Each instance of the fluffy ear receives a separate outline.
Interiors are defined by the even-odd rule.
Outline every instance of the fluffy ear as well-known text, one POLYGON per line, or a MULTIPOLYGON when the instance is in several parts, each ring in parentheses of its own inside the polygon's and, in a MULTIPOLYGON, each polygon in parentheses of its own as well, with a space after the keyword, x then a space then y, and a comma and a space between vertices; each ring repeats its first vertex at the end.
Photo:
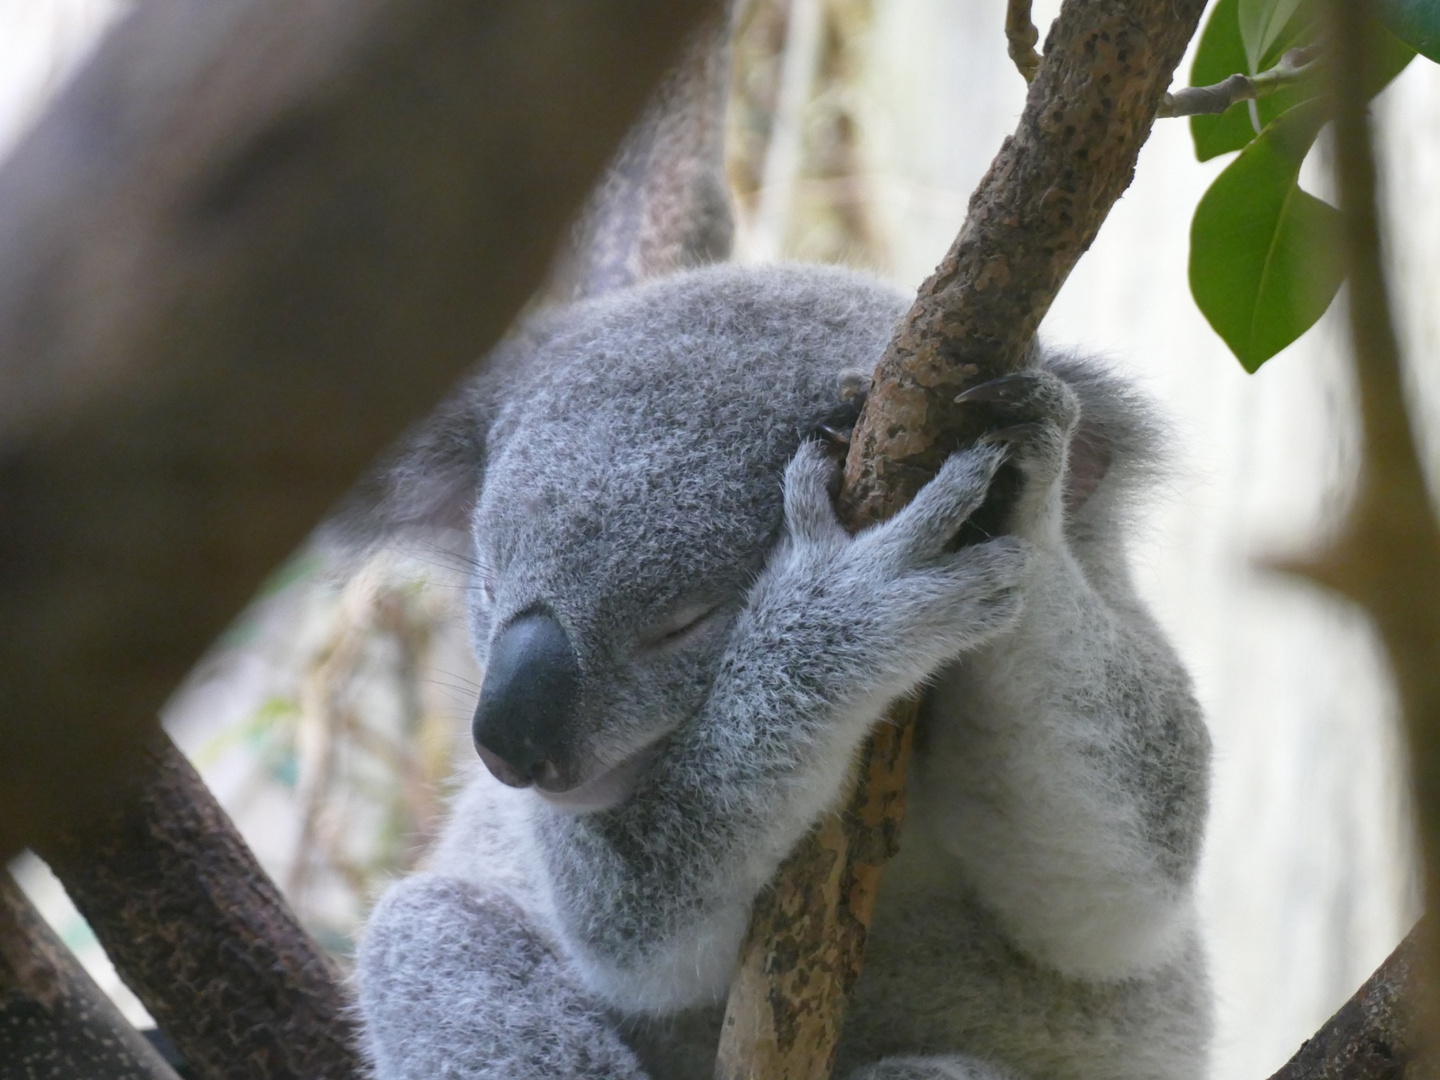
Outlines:
POLYGON ((1065 502, 1071 523, 1098 526, 1115 512, 1116 507, 1129 502, 1116 497, 1150 480, 1163 466, 1166 455, 1164 442, 1150 402, 1094 358, 1082 358, 1072 353, 1047 354, 1041 362, 1065 380, 1079 397, 1080 419, 1070 443, 1065 502))
POLYGON ((720 1, 712 17, 691 43, 681 64, 657 90, 646 111, 626 138, 590 198, 567 243, 558 255, 545 300, 562 303, 599 295, 651 278, 729 258, 733 234, 733 220, 724 163, 724 121, 731 59, 729 2, 720 1))
POLYGON ((406 533, 467 529, 483 473, 485 436, 491 410, 478 377, 463 384, 428 417, 405 436, 348 495, 320 530, 321 539, 357 554, 406 533))

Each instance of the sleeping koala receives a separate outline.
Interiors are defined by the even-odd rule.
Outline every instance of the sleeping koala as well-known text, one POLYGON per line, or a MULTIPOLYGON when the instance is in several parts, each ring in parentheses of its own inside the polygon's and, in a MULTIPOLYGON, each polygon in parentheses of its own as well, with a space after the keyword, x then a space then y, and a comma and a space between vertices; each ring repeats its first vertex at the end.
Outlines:
POLYGON ((393 885, 375 908, 359 950, 357 974, 365 1040, 381 1079, 710 1080, 724 1000, 753 901, 789 850, 838 798, 855 751, 894 697, 922 695, 901 852, 887 872, 835 1072, 848 1080, 1198 1080, 1204 1073, 1210 1007, 1192 893, 1206 807, 1208 739, 1185 673, 1130 583, 1124 541, 1127 509, 1157 456, 1155 428, 1137 395, 1092 361, 1036 350, 1031 370, 966 391, 995 421, 993 437, 957 454, 894 519, 852 537, 837 522, 830 499, 838 471, 819 438, 855 422, 857 373, 872 370, 908 300, 876 279, 834 268, 700 266, 728 252, 731 230, 721 143, 726 68, 723 18, 665 87, 595 193, 541 307, 356 500, 393 527, 448 522, 471 536, 470 630, 485 676, 472 727, 479 758, 425 871, 393 885))
POLYGON ((877 909, 868 957, 846 1025, 838 1075, 870 1078, 1193 1078, 1203 1075, 1208 1000, 1192 895, 1206 802, 1207 738, 1184 672, 1130 585, 1122 535, 1128 495, 1154 455, 1152 430, 1133 394, 1094 364, 1060 355, 979 390, 1009 438, 956 453, 911 505, 890 521, 851 537, 836 521, 830 498, 836 470, 815 435, 855 414, 841 387, 845 371, 873 366, 907 301, 876 280, 830 267, 716 267, 684 272, 560 309, 530 328, 424 441, 414 462, 416 485, 473 491, 474 582, 469 608, 473 644, 486 672, 473 726, 482 768, 466 783, 428 870, 392 886, 373 913, 359 956, 360 1002, 379 1077, 709 1078, 724 998, 754 897, 801 835, 838 799, 851 757, 890 699, 923 693, 909 815, 877 909), (971 518, 999 524, 995 536, 954 544, 971 518), (1020 483, 992 483, 1008 468, 1020 483))

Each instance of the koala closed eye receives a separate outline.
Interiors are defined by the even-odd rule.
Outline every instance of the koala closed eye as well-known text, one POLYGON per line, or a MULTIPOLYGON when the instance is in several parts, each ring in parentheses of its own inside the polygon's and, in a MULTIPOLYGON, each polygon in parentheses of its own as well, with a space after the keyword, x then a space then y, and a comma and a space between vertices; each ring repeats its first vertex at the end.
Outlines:
POLYGON ((642 635, 635 651, 637 658, 681 648, 712 628, 725 605, 723 601, 691 604, 683 607, 652 630, 642 635))

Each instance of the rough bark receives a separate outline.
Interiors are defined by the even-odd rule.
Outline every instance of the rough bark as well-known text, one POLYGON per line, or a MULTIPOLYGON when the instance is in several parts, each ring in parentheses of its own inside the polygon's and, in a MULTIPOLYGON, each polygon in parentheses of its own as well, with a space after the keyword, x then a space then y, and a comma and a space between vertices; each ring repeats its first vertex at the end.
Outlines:
MULTIPOLYGON (((839 504, 842 518, 854 530, 887 518, 908 502, 956 448, 973 442, 987 426, 985 410, 953 403, 967 385, 1021 367, 1041 319, 1080 255, 1088 248, 1114 201, 1128 185, 1157 108, 1203 10, 1202 0, 1067 0, 1050 33, 1016 133, 1007 140, 970 202, 969 213, 956 242, 920 292, 877 367, 873 388, 852 437, 839 504)), ((716 1073, 718 1080, 819 1080, 831 1074, 847 992, 858 977, 883 863, 893 850, 904 812, 904 778, 915 705, 904 701, 893 707, 866 752, 865 769, 840 822, 825 821, 783 866, 775 886, 760 896, 728 1006, 716 1073)))
POLYGON ((96 934, 120 974, 199 1077, 209 1080, 302 1080, 364 1076, 348 1017, 349 1001, 334 965, 307 935, 190 763, 163 735, 147 746, 137 775, 113 794, 113 808, 76 830, 42 845, 40 851, 96 934))
POLYGON ((450 0, 151 0, 122 23, 0 172, 0 559, 0 856, 105 804, 110 783, 132 768, 137 738, 202 651, 365 466, 492 344, 543 277, 552 248, 646 95, 708 5, 698 0, 502 0, 481 4, 450 0))
POLYGON ((1411 1029, 1407 1003, 1423 990, 1417 962, 1423 951, 1427 922, 1417 926, 1363 985, 1297 1052, 1270 1080, 1430 1080, 1437 1074, 1428 1058, 1421 1058, 1411 1029))
POLYGON ((0 1080, 53 1080, 59 1076, 75 1080, 177 1080, 174 1073, 147 1041, 129 1024, 35 910, 7 873, 0 869, 0 1080))

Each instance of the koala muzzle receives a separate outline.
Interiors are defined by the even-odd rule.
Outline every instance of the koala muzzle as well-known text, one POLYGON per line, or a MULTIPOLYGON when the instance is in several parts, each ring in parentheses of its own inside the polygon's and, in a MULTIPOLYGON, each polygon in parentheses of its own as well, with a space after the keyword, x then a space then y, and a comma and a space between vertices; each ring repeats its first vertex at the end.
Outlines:
POLYGON ((562 626, 546 612, 530 612, 512 621, 493 641, 472 727, 473 742, 483 763, 498 780, 512 787, 540 786, 546 790, 560 791, 571 785, 568 738, 579 689, 580 673, 576 654, 562 626))

